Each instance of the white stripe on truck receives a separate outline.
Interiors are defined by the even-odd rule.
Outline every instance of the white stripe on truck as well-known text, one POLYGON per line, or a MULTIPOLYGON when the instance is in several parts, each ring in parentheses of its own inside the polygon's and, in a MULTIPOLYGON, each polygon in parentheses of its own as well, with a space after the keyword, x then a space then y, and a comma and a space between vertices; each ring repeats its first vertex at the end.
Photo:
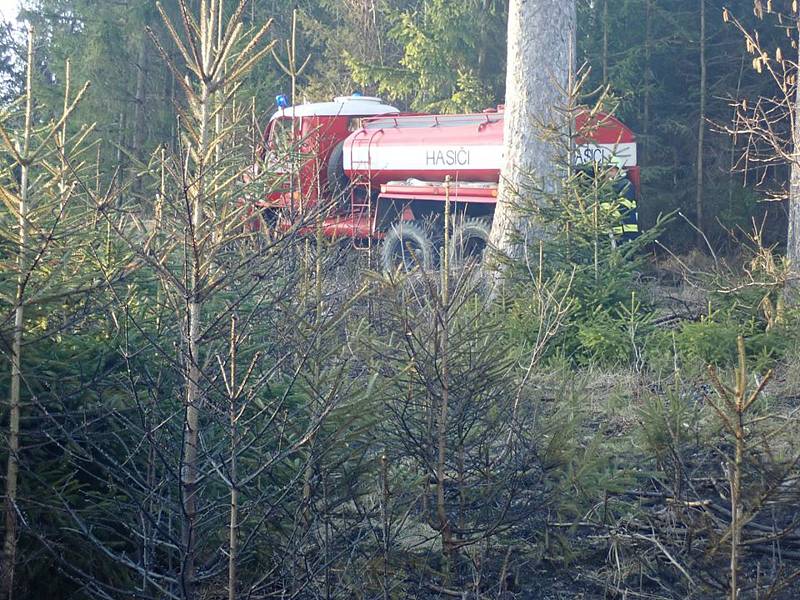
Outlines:
MULTIPOLYGON (((500 170, 503 165, 503 145, 448 145, 436 146, 414 145, 395 145, 389 146, 358 144, 350 150, 346 149, 344 153, 344 168, 349 171, 360 170, 385 171, 439 171, 448 169, 471 170, 500 170)), ((637 161, 636 143, 621 143, 619 144, 586 144, 576 147, 573 157, 575 165, 585 165, 608 162, 615 155, 625 167, 635 166, 637 161)))

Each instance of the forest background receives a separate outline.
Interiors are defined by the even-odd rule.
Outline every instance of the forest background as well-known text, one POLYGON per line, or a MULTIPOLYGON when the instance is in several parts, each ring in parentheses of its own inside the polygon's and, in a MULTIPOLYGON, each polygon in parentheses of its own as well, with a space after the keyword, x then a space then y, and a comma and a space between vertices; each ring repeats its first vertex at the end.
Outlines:
MULTIPOLYGON (((741 33, 722 19, 725 6, 751 31, 758 21, 750 1, 706 1, 705 48, 701 59, 699 3, 686 1, 602 0, 579 2, 577 64, 587 63, 593 69, 586 92, 608 83, 618 105, 614 112, 638 134, 645 197, 640 206, 645 225, 652 224, 658 214, 679 209, 695 223, 698 204, 697 181, 701 180, 702 227, 718 246, 731 240, 727 230, 742 226, 749 230, 751 217, 769 212, 770 241, 780 242, 786 221, 783 205, 758 204, 766 198, 782 198, 786 166, 742 163, 743 141, 725 133, 735 118, 735 105, 744 99, 775 96, 774 82, 753 70, 741 33), (702 161, 698 166, 698 137, 703 130, 702 161), (701 91, 703 62, 708 78, 701 91)), ((445 112, 478 111, 504 102, 506 2, 498 0, 451 1, 325 0, 293 3, 266 0, 254 3, 246 16, 250 24, 274 18, 273 37, 286 40, 290 33, 293 7, 299 10, 298 56, 310 61, 297 80, 297 102, 323 100, 357 91, 380 96, 406 110, 445 112)), ((21 16, 40 29, 37 75, 40 101, 55 109, 59 102, 56 91, 66 57, 70 57, 75 81, 92 80, 93 86, 80 110, 97 121, 107 142, 133 149, 140 159, 159 144, 175 142, 173 74, 160 67, 156 52, 144 33, 146 26, 159 27, 159 18, 152 2, 94 2, 88 1, 25 2, 21 16)), ((247 93, 260 99, 262 120, 270 110, 268 99, 291 90, 289 78, 273 60, 265 60, 246 83, 247 93)), ((5 99, 19 91, 24 49, 5 26, 0 45, 5 99)), ((758 29, 766 48, 792 47, 776 20, 758 29)), ((670 229, 670 240, 680 249, 689 249, 695 241, 691 229, 678 225, 670 229)))
MULTIPOLYGON (((597 215, 603 198, 567 179, 545 209, 529 200, 547 195, 539 189, 522 190, 533 218, 551 218, 553 239, 533 243, 509 266, 502 290, 487 294, 479 265, 449 266, 447 251, 436 268, 408 274, 376 273, 364 252, 297 233, 242 228, 251 215, 241 201, 273 190, 268 168, 253 177, 258 140, 276 95, 293 89, 285 65, 297 65, 294 104, 361 91, 413 111, 476 112, 504 102, 507 3, 499 0, 345 0, 236 2, 120 0, 25 0, 18 20, 34 26, 35 38, 7 23, 0 34, 3 211, 0 215, 0 390, 8 396, 1 592, 6 598, 652 598, 795 598, 800 592, 800 440, 798 428, 800 314, 792 271, 783 257, 790 164, 745 132, 741 117, 762 98, 795 98, 798 6, 794 1, 579 0, 576 60, 592 67, 576 102, 592 104, 608 85, 604 103, 637 133, 642 171, 641 222, 650 232, 631 244, 612 245, 597 215), (787 65, 788 80, 770 79, 765 64, 787 65)), ((775 134, 791 140, 791 117, 776 108, 775 134)))

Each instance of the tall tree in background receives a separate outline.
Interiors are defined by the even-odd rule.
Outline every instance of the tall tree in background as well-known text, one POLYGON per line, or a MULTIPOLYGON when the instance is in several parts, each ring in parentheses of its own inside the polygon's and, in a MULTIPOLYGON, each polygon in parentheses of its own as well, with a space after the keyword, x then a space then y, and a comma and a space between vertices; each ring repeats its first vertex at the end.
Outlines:
MULTIPOLYGON (((196 598, 199 523, 198 494, 202 478, 199 468, 201 414, 205 406, 202 364, 205 355, 207 304, 212 294, 216 259, 230 226, 226 197, 220 190, 216 148, 230 131, 215 130, 214 115, 229 103, 238 82, 272 47, 261 44, 271 22, 267 21, 247 39, 242 36, 241 18, 248 0, 239 0, 229 21, 225 21, 218 2, 202 2, 197 27, 186 0, 180 0, 183 30, 190 33, 184 40, 176 32, 176 26, 162 9, 162 17, 193 79, 182 85, 189 108, 183 132, 189 151, 185 161, 189 172, 184 175, 190 182, 185 191, 187 230, 186 248, 190 248, 185 289, 185 325, 183 333, 184 396, 185 402, 184 436, 180 470, 183 517, 182 540, 184 554, 181 581, 184 598, 196 598), (232 48, 243 45, 241 52, 232 55, 232 48)), ((173 62, 155 37, 164 61, 172 72, 178 74, 182 66, 173 62)))
MULTIPOLYGON (((753 0, 704 0, 704 35, 700 36, 701 10, 700 2, 666 2, 662 0, 619 0, 609 3, 606 19, 603 2, 579 2, 578 7, 578 63, 588 62, 592 69, 585 89, 592 90, 607 82, 616 105, 615 114, 637 133, 642 181, 640 216, 646 229, 660 214, 677 210, 697 221, 698 212, 702 213, 703 232, 714 246, 731 243, 729 230, 738 226, 748 230, 752 217, 770 212, 766 233, 770 244, 784 238, 782 215, 777 204, 760 204, 756 186, 773 187, 781 177, 779 169, 752 162, 742 168, 747 174, 731 177, 730 172, 741 149, 743 137, 734 138, 722 132, 722 124, 732 122, 732 105, 744 97, 756 97, 765 93, 771 84, 748 65, 742 38, 720 18, 724 5, 750 30, 757 26, 753 0), (698 211, 698 194, 702 202, 698 211)), ((672 247, 686 249, 696 246, 698 238, 690 227, 672 227, 667 236, 672 247)), ((773 52, 784 32, 777 28, 760 30, 761 38, 773 52)), ((776 10, 792 3, 771 2, 776 10)))
POLYGON ((703 159, 705 130, 707 125, 706 120, 707 67, 706 58, 706 17, 705 0, 700 0, 699 53, 700 70, 699 111, 697 141, 696 180, 695 209, 698 232, 697 245, 701 246, 702 242, 704 222, 703 181, 703 159))
MULTIPOLYGON (((794 160, 791 160, 788 203, 789 219, 787 237, 787 253, 790 263, 790 267, 795 274, 800 273, 800 155, 800 104, 800 86, 798 82, 797 70, 800 66, 800 54, 796 54, 796 58, 794 82, 794 96, 790 112, 790 121, 791 125, 793 154, 794 160)), ((800 29, 796 23, 795 40, 796 52, 800 52, 800 29)))
MULTIPOLYGON (((705 0, 705 60, 701 60, 699 39, 700 3, 657 0, 578 1, 576 61, 593 67, 586 90, 607 82, 619 104, 616 114, 638 134, 643 196, 640 209, 646 227, 658 213, 678 209, 695 218, 699 182, 704 214, 704 232, 715 244, 728 235, 716 222, 747 227, 752 216, 764 211, 750 176, 744 186, 729 183, 733 142, 709 125, 731 121, 730 99, 760 95, 770 84, 751 69, 742 70, 742 39, 718 18, 725 5, 754 30, 753 0, 705 0), (700 67, 706 63, 706 103, 701 112, 700 67), (702 158, 697 162, 699 127, 703 121, 702 158)), ((274 38, 290 38, 293 8, 297 8, 298 28, 297 55, 312 59, 297 81, 297 101, 322 101, 357 90, 379 94, 404 109, 444 112, 479 110, 504 100, 507 2, 497 0, 299 0, 295 3, 263 0, 251 4, 243 16, 244 28, 257 27, 268 18, 275 17, 274 38)), ((103 174, 110 177, 121 162, 123 172, 142 172, 141 160, 157 145, 177 141, 174 101, 181 85, 168 70, 151 68, 158 62, 140 34, 146 24, 161 30, 152 0, 128 0, 124 3, 89 0, 23 0, 24 14, 41 32, 36 84, 39 103, 58 113, 64 58, 72 57, 74 79, 96 81, 74 122, 96 121, 103 140, 103 174)), ((289 89, 289 79, 272 59, 254 67, 253 77, 244 82, 240 98, 268 99, 289 89)), ((670 237, 687 247, 696 241, 689 228, 674 229, 670 237)), ((177 19, 177 2, 163 2, 165 11, 177 19)), ((767 183, 775 184, 782 174, 768 169, 767 183)), ((178 50, 167 40, 167 51, 176 58, 178 50)), ((539 69, 546 73, 553 67, 544 61, 539 69)), ((792 3, 772 1, 776 9, 792 3)), ((761 30, 761 40, 776 36, 761 30)), ((148 201, 136 186, 132 191, 148 201)))
POLYGON ((519 194, 534 180, 538 189, 553 190, 557 176, 557 150, 552 141, 543 137, 543 131, 555 125, 562 116, 557 109, 564 105, 574 62, 576 37, 576 5, 574 1, 545 0, 510 0, 508 20, 506 99, 504 130, 505 153, 497 204, 491 234, 492 243, 501 253, 514 256, 515 250, 514 231, 520 231, 526 236, 543 236, 541 226, 531 223, 523 223, 514 207, 519 194))
POLYGON ((10 352, 3 351, 10 361, 10 387, 8 399, 8 427, 5 490, 5 524, 2 572, 2 598, 14 598, 20 511, 18 503, 21 442, 21 421, 29 390, 28 368, 23 368, 23 358, 36 311, 44 306, 66 304, 71 294, 86 292, 77 270, 81 263, 78 245, 81 237, 75 234, 86 222, 85 212, 76 213, 73 207, 74 169, 67 164, 77 157, 72 152, 91 131, 85 129, 74 139, 67 136, 67 122, 88 87, 88 83, 72 98, 67 67, 61 116, 42 126, 37 124, 40 119, 33 95, 34 37, 32 28, 28 35, 24 112, 15 119, 4 113, 0 121, 1 146, 12 167, 11 184, 0 180, 0 196, 4 210, 0 211, 0 242, 12 251, 0 277, 0 328, 11 325, 12 339, 10 352), (21 117, 22 131, 15 131, 8 126, 21 117), (13 281, 12 292, 5 286, 13 281))
POLYGON ((32 133, 33 102, 32 98, 33 44, 33 31, 30 31, 28 42, 24 126, 21 142, 4 149, 16 156, 20 171, 20 181, 17 197, 12 199, 17 201, 14 210, 18 214, 17 251, 17 261, 18 274, 14 307, 14 323, 11 356, 11 380, 9 400, 9 420, 8 451, 5 488, 5 528, 2 575, 2 596, 11 600, 13 596, 17 541, 17 513, 18 463, 21 403, 21 356, 24 328, 25 291, 28 276, 29 240, 29 173, 31 157, 29 153, 32 133))
POLYGON ((747 171, 749 164, 757 164, 764 174, 759 181, 768 193, 787 201, 788 225, 786 244, 791 271, 796 276, 800 262, 800 120, 800 98, 798 86, 798 50, 800 31, 798 24, 798 3, 794 2, 777 5, 770 2, 765 5, 756 0, 752 4, 756 23, 747 24, 735 13, 726 9, 723 14, 724 21, 732 23, 745 42, 751 66, 750 72, 758 75, 762 84, 749 99, 736 104, 736 119, 730 130, 731 134, 741 136, 744 146, 738 168, 747 171), (757 22, 768 20, 774 26, 766 27, 757 22), (770 172, 774 174, 771 186, 767 176, 770 172))
MULTIPOLYGON (((112 176, 118 167, 121 173, 130 168, 140 173, 151 150, 161 144, 175 144, 176 137, 174 101, 180 86, 169 69, 151 69, 154 63, 153 46, 143 31, 150 25, 161 35, 165 35, 153 1, 133 0, 124 3, 83 0, 23 0, 20 17, 36 27, 40 39, 34 85, 39 104, 56 113, 60 105, 60 85, 65 76, 63 66, 68 58, 71 62, 73 79, 96 81, 76 115, 75 122, 97 122, 97 132, 103 139, 102 145, 103 173, 112 176)), ((165 2, 165 10, 173 17, 177 17, 177 2, 165 2)), ((174 57, 178 51, 169 42, 167 49, 174 57)))

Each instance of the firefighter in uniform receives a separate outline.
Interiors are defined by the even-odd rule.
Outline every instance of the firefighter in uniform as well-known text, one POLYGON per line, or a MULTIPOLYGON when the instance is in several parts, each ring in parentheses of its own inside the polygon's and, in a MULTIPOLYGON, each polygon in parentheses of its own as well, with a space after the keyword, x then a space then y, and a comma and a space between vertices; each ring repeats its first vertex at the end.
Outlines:
POLYGON ((622 160, 613 156, 608 173, 613 192, 616 197, 600 203, 600 208, 607 212, 616 224, 612 228, 612 234, 615 239, 623 242, 632 240, 639 236, 639 232, 636 196, 634 187, 628 179, 624 170, 622 160))

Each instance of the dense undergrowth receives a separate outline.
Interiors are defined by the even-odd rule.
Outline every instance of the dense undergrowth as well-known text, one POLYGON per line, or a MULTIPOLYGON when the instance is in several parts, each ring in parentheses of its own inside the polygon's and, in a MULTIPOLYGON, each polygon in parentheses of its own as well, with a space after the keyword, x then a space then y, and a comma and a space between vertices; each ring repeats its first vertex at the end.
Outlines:
MULTIPOLYGON (((307 211, 296 228, 270 230, 241 200, 266 195, 275 183, 270 171, 244 178, 255 132, 246 112, 208 86, 218 74, 207 73, 188 85, 182 146, 157 151, 130 182, 92 172, 87 158, 97 150, 88 131, 27 123, 42 151, 23 162, 31 172, 28 193, 12 165, 4 169, 0 293, 5 366, 0 375, 4 390, 15 375, 8 362, 13 334, 22 334, 19 453, 19 488, 5 515, 12 515, 16 556, 12 587, 19 598, 676 598, 794 598, 800 562, 797 411, 799 314, 787 266, 756 237, 736 257, 676 257, 656 244, 659 227, 625 244, 609 236, 615 215, 602 207, 615 199, 604 172, 592 190, 575 174, 545 198, 535 188, 520 193, 520 210, 548 225, 545 239, 524 239, 500 289, 492 289, 478 263, 449 269, 444 257, 435 269, 378 274, 365 251, 322 239, 318 213, 307 211), (22 198, 33 200, 26 227, 18 226, 22 198)), ((10 111, 2 126, 13 134, 27 120, 10 111)))
MULTIPOLYGON (((463 592, 479 597, 588 597, 715 598, 729 595, 731 538, 737 534, 737 576, 744 597, 790 598, 794 596, 798 441, 795 434, 798 342, 797 316, 780 262, 767 248, 720 260, 647 254, 648 237, 628 245, 580 243, 599 237, 592 228, 575 227, 527 250, 500 296, 491 298, 476 267, 389 275, 370 272, 366 254, 297 237, 265 255, 255 279, 235 280, 208 305, 212 321, 203 427, 200 590, 205 598, 226 595, 226 537, 235 452, 240 503, 238 584, 253 597, 441 597, 463 592), (737 384, 750 395, 770 368, 776 373, 747 407, 736 405, 737 384), (250 378, 231 403, 231 377, 250 378), (732 503, 733 467, 739 464, 738 499, 732 503)), ((23 426, 19 591, 26 597, 180 597, 180 442, 183 419, 181 366, 170 356, 181 343, 180 326, 155 274, 141 268, 59 310, 32 312, 26 363, 27 414, 23 426)), ((219 259, 231 264, 258 239, 239 240, 219 259)))

